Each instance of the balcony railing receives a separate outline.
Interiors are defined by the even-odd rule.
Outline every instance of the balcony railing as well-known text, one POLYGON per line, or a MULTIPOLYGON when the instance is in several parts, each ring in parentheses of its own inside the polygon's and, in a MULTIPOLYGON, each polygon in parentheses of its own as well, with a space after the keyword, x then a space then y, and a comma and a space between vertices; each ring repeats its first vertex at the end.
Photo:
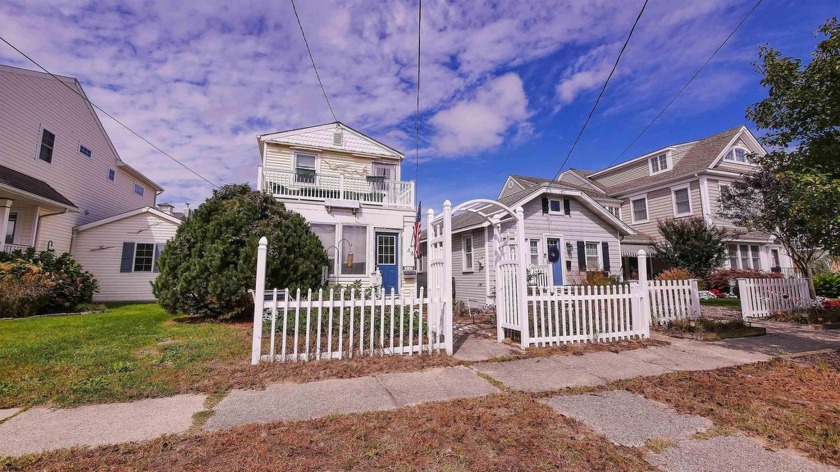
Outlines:
POLYGON ((330 200, 343 200, 356 201, 366 204, 412 208, 414 204, 414 182, 396 181, 385 180, 379 177, 350 177, 341 175, 272 170, 263 170, 263 190, 276 197, 293 199, 321 201, 330 200))
POLYGON ((26 251, 30 246, 26 245, 12 244, 7 244, 9 243, 5 244, 3 248, 3 252, 7 253, 11 253, 18 250, 22 251, 26 251))

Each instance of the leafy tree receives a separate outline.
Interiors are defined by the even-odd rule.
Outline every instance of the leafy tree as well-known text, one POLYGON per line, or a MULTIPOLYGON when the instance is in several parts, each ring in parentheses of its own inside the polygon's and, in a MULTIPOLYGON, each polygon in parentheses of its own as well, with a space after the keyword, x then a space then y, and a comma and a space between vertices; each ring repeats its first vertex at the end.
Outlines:
POLYGON ((673 267, 678 267, 686 269, 696 276, 704 278, 714 269, 722 265, 726 254, 725 230, 706 223, 702 217, 678 219, 666 219, 658 221, 658 229, 666 241, 654 245, 655 256, 663 260, 673 267))
POLYGON ((768 97, 747 109, 747 118, 753 120, 759 129, 767 130, 761 141, 772 150, 766 156, 751 156, 758 170, 745 175, 743 181, 735 184, 731 195, 722 201, 722 216, 741 226, 770 233, 777 238, 791 256, 796 267, 808 277, 812 296, 815 295, 811 265, 824 250, 840 253, 840 29, 835 17, 818 29, 825 38, 817 46, 808 65, 803 66, 800 59, 782 56, 780 51, 763 46, 759 53, 761 64, 753 64, 764 77, 760 83, 768 89, 768 97))
POLYGON ((302 216, 287 210, 271 196, 250 189, 248 185, 227 185, 218 190, 189 216, 179 228, 174 239, 167 244, 158 261, 159 276, 153 283, 153 291, 161 306, 169 312, 220 317, 236 316, 253 308, 253 302, 248 290, 255 287, 258 240, 263 236, 268 238, 266 279, 268 287, 296 289, 301 288, 316 288, 321 285, 322 266, 327 265, 327 257, 319 240, 302 216))

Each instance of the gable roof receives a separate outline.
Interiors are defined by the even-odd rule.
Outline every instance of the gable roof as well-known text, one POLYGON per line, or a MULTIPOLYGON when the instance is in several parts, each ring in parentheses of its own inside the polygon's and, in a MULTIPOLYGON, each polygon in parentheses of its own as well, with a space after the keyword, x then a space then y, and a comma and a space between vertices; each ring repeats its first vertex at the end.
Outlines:
POLYGON ((76 231, 84 231, 135 216, 145 213, 149 213, 160 218, 170 222, 176 225, 180 225, 183 221, 178 218, 151 207, 142 207, 137 209, 128 211, 111 217, 99 220, 76 227, 76 231))
POLYGON ((340 122, 336 121, 329 123, 308 127, 266 134, 258 135, 258 141, 325 149, 401 160, 405 157, 403 153, 340 122), (339 129, 343 134, 342 144, 336 145, 334 141, 334 132, 339 129))
POLYGON ((530 189, 540 185, 547 185, 551 187, 572 189, 580 191, 593 198, 608 199, 612 199, 611 197, 593 187, 582 182, 582 185, 578 185, 546 178, 516 175, 510 176, 522 184, 525 189, 530 189))
POLYGON ((35 178, 4 166, 0 166, 0 188, 4 187, 8 187, 39 198, 47 200, 67 209, 75 210, 79 209, 72 202, 44 181, 35 178))

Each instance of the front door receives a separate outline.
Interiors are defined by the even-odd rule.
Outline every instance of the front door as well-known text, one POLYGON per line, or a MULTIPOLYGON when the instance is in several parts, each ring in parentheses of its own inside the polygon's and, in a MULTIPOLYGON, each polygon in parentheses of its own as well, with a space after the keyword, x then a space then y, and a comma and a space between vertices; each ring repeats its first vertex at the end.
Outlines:
POLYGON ((393 289, 394 294, 399 292, 398 253, 398 238, 397 234, 389 233, 376 233, 376 265, 382 277, 382 286, 386 293, 390 294, 393 289))
POLYGON ((557 261, 553 262, 548 261, 552 265, 552 269, 554 285, 557 286, 563 285, 563 267, 562 269, 563 262, 561 242, 559 238, 547 238, 547 250, 546 254, 548 254, 548 248, 556 247, 559 253, 559 257, 557 261))

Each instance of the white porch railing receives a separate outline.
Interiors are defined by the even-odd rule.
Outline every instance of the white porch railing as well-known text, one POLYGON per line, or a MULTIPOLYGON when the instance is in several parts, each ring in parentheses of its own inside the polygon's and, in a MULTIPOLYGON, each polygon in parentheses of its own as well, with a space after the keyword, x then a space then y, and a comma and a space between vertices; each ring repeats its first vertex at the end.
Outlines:
POLYGON ((7 244, 9 243, 5 244, 3 248, 3 252, 7 253, 11 253, 18 250, 22 251, 26 251, 30 246, 26 245, 12 244, 7 244))
POLYGON ((408 181, 400 181, 382 180, 376 177, 352 177, 343 175, 314 173, 309 174, 292 171, 273 170, 265 169, 263 173, 263 190, 277 197, 305 200, 343 200, 356 201, 367 204, 414 208, 414 182, 408 181))
POLYGON ((701 314, 698 286, 696 280, 667 280, 663 281, 653 280, 648 285, 650 300, 651 320, 652 324, 662 325, 678 319, 698 318, 701 314))
POLYGON ((794 279, 773 278, 769 279, 738 279, 738 285, 742 311, 742 315, 745 319, 749 317, 755 317, 762 318, 771 316, 778 311, 791 311, 798 308, 805 308, 811 299, 807 279, 803 278, 794 279))
POLYGON ((542 287, 551 285, 551 281, 552 267, 549 265, 530 265, 527 270, 528 278, 528 285, 533 286, 542 287))

